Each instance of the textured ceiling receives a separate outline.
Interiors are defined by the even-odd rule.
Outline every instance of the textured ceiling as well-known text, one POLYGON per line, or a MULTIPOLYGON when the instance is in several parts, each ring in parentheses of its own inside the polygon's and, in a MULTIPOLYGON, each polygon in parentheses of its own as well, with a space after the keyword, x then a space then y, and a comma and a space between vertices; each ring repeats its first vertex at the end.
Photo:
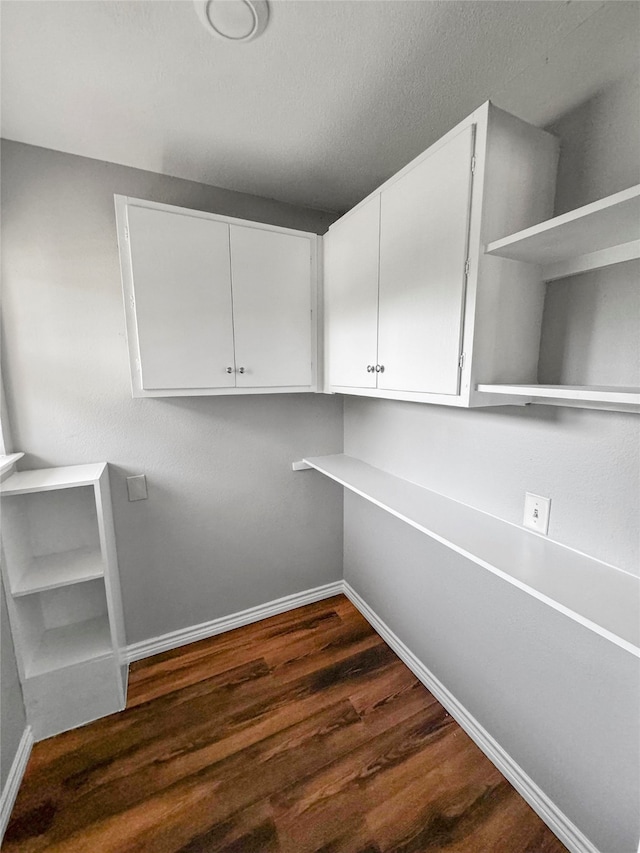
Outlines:
POLYGON ((231 45, 207 35, 190 0, 81 0, 2 0, 2 135, 6 138, 318 208, 342 211, 353 205, 486 99, 534 123, 544 126, 629 71, 638 61, 640 6, 637 2, 560 2, 421 0, 272 0, 269 26, 259 41, 231 45))

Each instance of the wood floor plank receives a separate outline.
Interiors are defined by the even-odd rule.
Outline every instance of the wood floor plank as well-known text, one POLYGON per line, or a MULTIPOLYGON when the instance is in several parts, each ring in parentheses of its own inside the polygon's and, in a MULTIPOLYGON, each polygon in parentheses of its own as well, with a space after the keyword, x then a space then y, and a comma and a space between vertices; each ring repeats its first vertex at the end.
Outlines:
POLYGON ((453 721, 439 705, 431 704, 397 726, 360 745, 303 784, 298 784, 271 797, 277 824, 287 842, 282 849, 288 853, 307 853, 333 840, 349 820, 364 820, 368 809, 377 802, 372 795, 372 783, 377 775, 386 773, 396 765, 403 764, 411 753, 420 753, 428 742, 444 736, 453 726, 453 721))
MULTIPOLYGON (((230 752, 229 743, 234 747, 245 746, 253 740, 281 730, 348 695, 355 684, 377 677, 381 669, 402 667, 388 647, 380 645, 313 673, 289 685, 270 684, 251 694, 247 705, 245 693, 235 692, 236 705, 229 707, 225 701, 223 712, 216 716, 216 690, 212 688, 212 706, 207 709, 199 695, 190 703, 180 703, 188 708, 177 721, 173 706, 169 706, 169 721, 167 717, 166 701, 159 701, 158 719, 153 721, 158 738, 145 729, 124 730, 114 741, 99 740, 92 745, 102 747, 99 761, 93 749, 87 756, 78 750, 68 757, 69 763, 57 762, 54 768, 48 767, 40 773, 40 783, 32 777, 31 792, 47 791, 47 802, 55 804, 56 813, 67 817, 62 831, 58 829, 59 817, 51 823, 49 835, 71 830, 79 813, 84 818, 98 819, 83 800, 92 789, 97 789, 97 801, 120 808, 120 798, 110 800, 101 789, 107 782, 135 778, 135 772, 146 765, 149 788, 129 785, 131 801, 154 792, 156 783, 170 784, 176 780, 167 777, 181 759, 207 763, 220 759, 230 752), (66 807, 73 800, 81 802, 81 808, 73 810, 66 807), (205 758, 194 752, 199 747, 205 750, 205 758), (249 739, 242 742, 242 734, 249 739), (137 734, 140 741, 132 740, 137 734), (124 744, 127 748, 117 751, 124 744)), ((21 808, 41 809, 41 802, 30 802, 26 796, 20 804, 21 808)))
POLYGON ((325 636, 328 627, 345 626, 333 607, 329 609, 326 605, 300 622, 292 622, 291 617, 284 623, 279 616, 254 625, 250 638, 244 636, 242 628, 224 635, 197 642, 185 647, 182 655, 173 650, 150 659, 132 664, 128 696, 128 706, 132 707, 176 689, 176 685, 193 683, 254 659, 256 646, 263 645, 269 655, 274 655, 280 648, 286 661, 289 650, 301 639, 313 642, 318 635, 325 636))
MULTIPOLYGON (((328 624, 343 620, 342 614, 351 621, 358 618, 344 609, 340 602, 343 597, 338 596, 309 605, 297 611, 289 611, 252 624, 158 654, 130 664, 130 685, 149 678, 155 678, 158 673, 173 668, 180 668, 206 656, 211 666, 213 674, 219 660, 231 654, 237 663, 255 657, 254 648, 258 644, 273 648, 281 640, 286 644, 295 637, 311 632, 321 633, 328 624), (299 616, 301 610, 305 610, 303 618, 299 616)), ((228 665, 224 663, 222 668, 227 669, 228 665)))
POLYGON ((45 762, 51 765, 59 753, 63 766, 58 775, 67 773, 65 766, 71 759, 75 764, 82 763, 83 755, 89 751, 90 764, 112 760, 116 750, 126 750, 133 744, 138 745, 145 740, 145 731, 150 732, 149 737, 156 741, 161 734, 169 735, 172 730, 187 728, 193 719, 197 726, 203 719, 222 726, 229 714, 237 715, 256 701, 263 706, 273 694, 272 705, 299 688, 304 690, 308 683, 295 685, 296 677, 302 675, 317 675, 333 663, 338 664, 358 652, 377 646, 382 650, 382 663, 398 660, 382 643, 374 632, 362 639, 360 634, 347 631, 341 637, 339 642, 328 642, 326 650, 320 643, 314 655, 298 660, 283 673, 279 671, 277 682, 263 659, 255 660, 200 680, 183 688, 178 680, 175 691, 165 694, 152 704, 135 702, 126 716, 115 715, 93 724, 91 733, 86 729, 69 732, 59 736, 57 747, 46 752, 36 751, 32 763, 34 768, 45 762), (286 683, 295 684, 288 691, 282 686, 286 683))
POLYGON ((451 853, 563 853, 562 845, 458 726, 342 595, 139 662, 132 667, 130 697, 126 711, 35 745, 2 847, 6 853, 342 853, 417 853, 442 850, 451 853))

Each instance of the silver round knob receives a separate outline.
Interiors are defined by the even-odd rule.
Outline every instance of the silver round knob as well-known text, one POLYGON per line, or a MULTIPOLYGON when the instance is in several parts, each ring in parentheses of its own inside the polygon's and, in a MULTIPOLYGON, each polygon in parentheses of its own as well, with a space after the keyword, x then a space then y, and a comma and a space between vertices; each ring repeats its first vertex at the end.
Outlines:
POLYGON ((375 371, 375 367, 372 365, 367 365, 367 371, 368 373, 372 373, 375 371))
POLYGON ((385 365, 376 365, 375 370, 378 373, 383 373, 385 369, 384 366, 385 365))
POLYGON ((240 374, 244 374, 245 373, 245 369, 244 367, 241 367, 237 369, 240 374))
POLYGON ((227 367, 226 369, 226 373, 229 374, 233 373, 233 368, 231 367, 227 367))

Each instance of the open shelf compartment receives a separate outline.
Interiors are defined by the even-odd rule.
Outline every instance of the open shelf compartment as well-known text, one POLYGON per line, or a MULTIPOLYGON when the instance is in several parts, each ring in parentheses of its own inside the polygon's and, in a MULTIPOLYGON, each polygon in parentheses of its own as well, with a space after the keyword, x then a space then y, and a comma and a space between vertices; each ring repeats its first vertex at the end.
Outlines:
POLYGON ((640 657, 640 578, 532 532, 392 475, 345 454, 320 457, 305 458, 303 462, 439 542, 622 648, 640 657))
POLYGON ((20 578, 13 584, 12 593, 16 597, 87 581, 103 577, 104 571, 102 556, 99 548, 82 547, 68 551, 34 557, 20 578))
POLYGON ((26 668, 26 677, 32 677, 86 661, 99 659, 113 654, 108 617, 104 615, 81 622, 49 629, 43 632, 38 646, 34 649, 31 661, 26 668))
POLYGON ((545 280, 550 281, 640 257, 640 184, 610 196, 488 244, 485 254, 541 265, 543 269, 542 276, 545 280))
POLYGON ((10 592, 17 596, 91 580, 103 576, 105 570, 101 547, 94 486, 84 485, 43 492, 10 492, 2 494, 3 528, 3 547, 10 592))
POLYGON ((18 625, 17 650, 21 658, 25 677, 29 678, 79 663, 100 658, 114 653, 107 610, 105 587, 102 578, 88 582, 44 591, 14 599, 18 625))

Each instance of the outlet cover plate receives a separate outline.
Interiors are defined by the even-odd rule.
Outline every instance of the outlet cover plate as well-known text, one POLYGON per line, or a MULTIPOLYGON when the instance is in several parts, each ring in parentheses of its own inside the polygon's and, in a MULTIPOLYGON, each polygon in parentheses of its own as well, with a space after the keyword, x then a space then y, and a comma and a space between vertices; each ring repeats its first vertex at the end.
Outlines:
POLYGON ((147 491, 146 476, 142 474, 127 477, 128 501, 135 501, 147 499, 148 496, 147 491))
POLYGON ((524 527, 546 536, 548 532, 551 499, 531 493, 525 493, 525 502, 523 523, 524 527))

